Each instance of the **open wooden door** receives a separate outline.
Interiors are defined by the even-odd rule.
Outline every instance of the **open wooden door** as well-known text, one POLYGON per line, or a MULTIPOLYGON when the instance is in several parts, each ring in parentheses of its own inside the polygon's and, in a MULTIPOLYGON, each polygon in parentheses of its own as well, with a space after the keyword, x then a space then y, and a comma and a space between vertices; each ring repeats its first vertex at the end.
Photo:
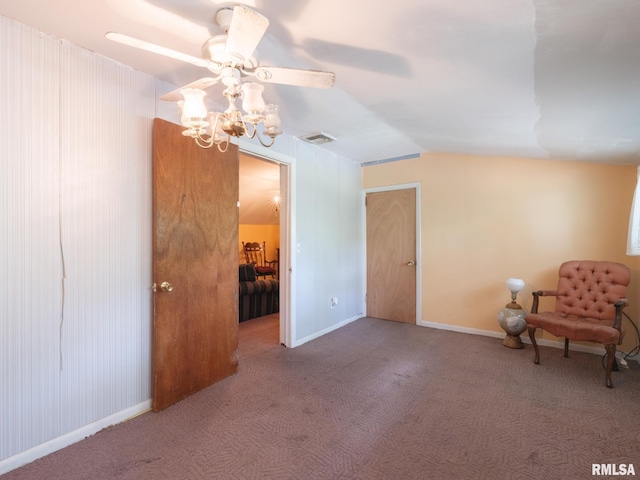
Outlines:
POLYGON ((153 278, 156 289, 154 296, 153 345, 153 386, 152 409, 157 412, 236 372, 238 363, 238 263, 237 256, 238 234, 238 148, 232 144, 223 155, 216 148, 202 149, 192 139, 181 135, 183 127, 155 118, 153 136, 153 278))
POLYGON ((416 324, 416 289, 417 277, 416 270, 416 188, 366 193, 367 280, 367 316, 408 323, 416 324))

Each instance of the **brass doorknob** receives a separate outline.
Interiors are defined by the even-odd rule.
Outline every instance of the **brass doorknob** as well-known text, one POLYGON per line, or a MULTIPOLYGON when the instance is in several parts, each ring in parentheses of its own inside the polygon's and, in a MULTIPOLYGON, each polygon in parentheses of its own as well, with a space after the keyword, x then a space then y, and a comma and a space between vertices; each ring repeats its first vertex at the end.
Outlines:
POLYGON ((163 281, 160 286, 161 290, 167 292, 171 292, 173 289, 173 285, 170 283, 166 281, 163 281))
POLYGON ((411 267, 415 266, 415 262, 414 260, 410 260, 407 264, 407 266, 411 266, 411 267))

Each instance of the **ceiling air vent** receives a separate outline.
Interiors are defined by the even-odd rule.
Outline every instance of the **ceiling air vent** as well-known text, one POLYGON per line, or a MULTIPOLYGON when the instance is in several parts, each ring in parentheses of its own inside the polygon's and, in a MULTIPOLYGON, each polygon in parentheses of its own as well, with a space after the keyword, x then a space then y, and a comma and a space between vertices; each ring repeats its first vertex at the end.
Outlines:
POLYGON ((306 135, 298 137, 298 138, 312 144, 317 145, 332 142, 336 140, 336 138, 326 133, 322 132, 315 133, 306 135))

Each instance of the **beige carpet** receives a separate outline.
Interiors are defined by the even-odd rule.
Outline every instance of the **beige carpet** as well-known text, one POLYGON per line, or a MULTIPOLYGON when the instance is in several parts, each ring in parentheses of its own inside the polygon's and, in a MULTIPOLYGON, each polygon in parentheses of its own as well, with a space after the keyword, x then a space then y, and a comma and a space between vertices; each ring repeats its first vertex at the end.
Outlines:
POLYGON ((579 352, 564 360, 561 349, 541 348, 541 366, 533 365, 533 349, 513 350, 502 346, 500 339, 449 332, 368 318, 364 318, 293 350, 278 346, 276 334, 261 347, 241 343, 241 360, 239 373, 158 414, 149 413, 99 433, 90 438, 8 474, 1 479, 364 479, 591 479, 592 463, 633 463, 640 475, 640 418, 639 412, 640 373, 634 361, 631 369, 613 373, 614 389, 606 389, 600 357, 579 352))

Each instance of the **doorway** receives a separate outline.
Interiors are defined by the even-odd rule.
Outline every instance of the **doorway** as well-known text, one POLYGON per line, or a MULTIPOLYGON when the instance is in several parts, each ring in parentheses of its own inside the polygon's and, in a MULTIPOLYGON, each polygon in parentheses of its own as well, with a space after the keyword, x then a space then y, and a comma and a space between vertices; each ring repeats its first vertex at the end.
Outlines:
MULTIPOLYGON (((240 354, 245 356, 273 345, 286 344, 287 304, 287 283, 288 273, 286 267, 289 205, 288 194, 289 165, 241 150, 239 157, 239 205, 238 246, 239 264, 247 263, 244 252, 243 243, 254 242, 264 246, 264 257, 269 266, 276 266, 276 275, 257 279, 261 282, 260 289, 267 289, 264 295, 240 299, 240 310, 245 305, 251 305, 251 314, 241 311, 240 326, 240 354), (273 288, 279 290, 274 295, 273 288), (276 309, 273 303, 277 298, 276 309)), ((241 288, 240 295, 248 295, 247 288, 241 288)))

